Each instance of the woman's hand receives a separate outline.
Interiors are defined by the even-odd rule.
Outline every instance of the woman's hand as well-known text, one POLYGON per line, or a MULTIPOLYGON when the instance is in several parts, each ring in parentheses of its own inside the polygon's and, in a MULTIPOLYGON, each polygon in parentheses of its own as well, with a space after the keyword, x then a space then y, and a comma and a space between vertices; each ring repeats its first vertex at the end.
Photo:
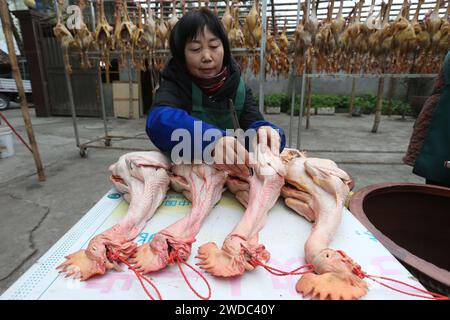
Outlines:
POLYGON ((250 176, 250 172, 247 166, 249 162, 249 156, 248 152, 242 144, 238 142, 237 138, 230 136, 224 136, 219 139, 215 145, 213 152, 214 162, 214 166, 218 169, 227 171, 235 175, 239 176, 246 177, 250 176))
POLYGON ((275 156, 279 156, 280 152, 281 139, 278 131, 273 128, 269 126, 262 126, 258 128, 256 137, 253 142, 254 151, 256 149, 256 145, 260 145, 262 152, 265 152, 268 147, 275 156))
POLYGON ((277 172, 280 176, 285 176, 285 167, 280 158, 280 151, 281 139, 278 131, 269 126, 262 126, 258 128, 257 133, 252 142, 253 149, 251 155, 252 162, 257 163, 257 171, 263 175, 272 175, 277 172))

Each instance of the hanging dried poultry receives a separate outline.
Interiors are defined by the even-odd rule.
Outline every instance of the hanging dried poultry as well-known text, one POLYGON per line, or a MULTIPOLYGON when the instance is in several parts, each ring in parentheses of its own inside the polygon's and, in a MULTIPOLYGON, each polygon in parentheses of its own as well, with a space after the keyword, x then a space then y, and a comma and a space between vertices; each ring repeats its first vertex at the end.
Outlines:
POLYGON ((122 4, 121 4, 120 0, 115 0, 114 11, 114 27, 112 41, 112 48, 115 50, 120 50, 118 40, 119 37, 118 28, 121 23, 121 8, 122 4))
POLYGON ((362 9, 364 2, 362 2, 358 9, 358 14, 357 18, 360 22, 358 25, 359 29, 358 33, 354 41, 355 41, 356 45, 355 44, 356 56, 355 61, 357 66, 354 70, 354 72, 368 72, 373 70, 370 70, 370 65, 363 63, 369 59, 369 52, 371 48, 370 43, 370 39, 372 35, 376 31, 375 26, 377 21, 374 16, 375 0, 372 0, 371 6, 367 17, 365 21, 361 21, 361 17, 362 9))
POLYGON ((421 7, 425 0, 419 0, 413 18, 411 22, 411 27, 414 33, 414 38, 410 39, 402 46, 401 50, 404 56, 405 62, 404 61, 403 71, 408 72, 413 70, 413 68, 418 71, 417 67, 420 63, 417 59, 421 52, 427 49, 430 45, 431 41, 429 33, 425 29, 423 23, 419 21, 419 16, 421 7))
POLYGON ((308 17, 306 5, 305 1, 302 5, 303 15, 302 21, 297 25, 294 35, 294 61, 297 75, 302 74, 304 71, 306 64, 309 63, 311 54, 310 55, 310 50, 312 46, 312 36, 310 32, 305 29, 305 26, 308 21, 308 17))
POLYGON ((389 19, 393 1, 382 2, 380 11, 375 17, 375 0, 371 1, 367 17, 362 19, 364 0, 359 0, 345 20, 342 16, 343 4, 342 0, 336 18, 332 19, 334 1, 329 2, 327 15, 325 19, 319 23, 319 28, 314 37, 315 28, 313 22, 317 9, 317 2, 313 2, 311 16, 307 15, 305 3, 302 4, 303 20, 297 27, 294 36, 294 59, 300 72, 305 64, 303 58, 305 51, 302 45, 305 41, 305 30, 310 32, 306 36, 311 35, 312 49, 305 53, 313 53, 314 64, 308 63, 309 66, 314 66, 316 71, 335 72, 408 72, 411 66, 418 67, 424 72, 431 72, 442 58, 438 56, 448 50, 448 27, 438 13, 439 9, 439 3, 425 17, 423 21, 419 21, 419 10, 424 0, 419 0, 413 20, 409 21, 410 3, 406 0, 404 1, 402 7, 393 22, 389 24, 389 19))
POLYGON ((315 41, 317 33, 319 29, 319 22, 317 17, 318 3, 319 0, 312 0, 311 5, 311 14, 308 13, 309 7, 308 9, 305 1, 303 10, 304 12, 304 22, 303 27, 304 31, 308 32, 311 40, 311 45, 308 49, 306 55, 306 59, 304 63, 306 68, 312 68, 312 59, 315 54, 315 41))
POLYGON ((387 5, 383 0, 380 7, 380 10, 377 15, 374 22, 374 29, 377 30, 381 29, 385 11, 387 7, 387 5))
MULTIPOLYGON (((242 31, 239 19, 239 3, 233 3, 232 6, 233 16, 232 25, 228 35, 229 40, 231 49, 236 48, 243 48, 245 43, 244 33, 242 31)), ((237 62, 240 66, 243 73, 247 69, 248 63, 248 57, 245 55, 239 55, 235 57, 237 62)))
POLYGON ((386 65, 388 54, 389 56, 392 40, 392 36, 388 36, 390 27, 389 24, 389 16, 393 0, 389 0, 388 4, 382 3, 380 17, 382 21, 378 29, 373 33, 369 37, 369 42, 371 57, 371 70, 374 72, 383 72, 388 69, 386 65))
POLYGON ((64 2, 63 0, 57 0, 57 23, 53 30, 55 36, 59 42, 62 48, 63 52, 63 57, 64 65, 68 74, 72 74, 72 68, 70 63, 69 54, 69 50, 77 46, 77 44, 72 34, 66 27, 62 17, 62 9, 64 2))
POLYGON ((357 65, 356 61, 357 55, 360 49, 359 37, 363 31, 363 27, 364 23, 361 20, 361 10, 364 0, 360 0, 355 6, 349 16, 350 23, 348 25, 345 29, 342 36, 343 50, 345 54, 343 57, 346 61, 344 69, 348 73, 354 72, 357 65))
MULTIPOLYGON (((168 48, 168 34, 169 30, 168 27, 168 23, 164 19, 164 12, 163 7, 164 9, 163 1, 160 1, 160 9, 159 20, 156 24, 156 38, 155 49, 159 51, 163 51, 168 48)), ((154 69, 157 74, 163 69, 165 62, 165 55, 159 52, 154 59, 155 63, 154 64, 154 69)))
MULTIPOLYGON (((176 0, 173 0, 172 3, 172 14, 168 21, 167 22, 167 33, 166 38, 168 39, 170 38, 170 34, 176 24, 179 20, 177 16, 176 7, 176 0)), ((166 47, 168 48, 167 44, 166 47)))
MULTIPOLYGON (((415 37, 407 42, 404 49, 405 52, 414 55, 416 54, 418 49, 422 47, 423 43, 423 38, 422 30, 421 26, 419 22, 419 17, 421 5, 423 4, 424 0, 419 0, 415 13, 411 22, 411 26, 414 31, 415 37)), ((428 34, 428 33, 425 34, 426 38, 428 38, 428 41, 425 40, 425 42, 428 42, 427 47, 429 44, 429 39, 428 34)))
POLYGON ((126 64, 125 56, 131 52, 133 40, 133 33, 135 26, 132 22, 129 17, 127 4, 126 0, 116 0, 116 9, 115 13, 116 17, 116 22, 114 35, 115 49, 120 50, 122 54, 122 58, 121 63, 126 64))
POLYGON ((131 52, 132 58, 133 63, 136 69, 144 71, 146 70, 145 62, 146 56, 147 58, 147 53, 150 47, 149 39, 146 35, 142 21, 142 11, 141 6, 138 2, 137 7, 138 11, 137 14, 137 18, 135 22, 135 27, 132 34, 132 48, 131 52))
MULTIPOLYGON (((356 58, 356 63, 357 67, 355 69, 356 72, 367 72, 369 71, 366 64, 364 62, 368 60, 368 53, 370 48, 369 45, 368 40, 373 29, 369 28, 367 23, 367 19, 364 21, 361 20, 362 13, 362 9, 364 2, 363 0, 359 7, 358 18, 361 22, 359 26, 360 30, 355 40, 357 44, 355 49, 357 53, 356 58)), ((372 18, 375 4, 375 0, 372 0, 370 11, 368 16, 369 22, 372 18)))
MULTIPOLYGON (((145 41, 148 45, 149 50, 153 50, 155 46, 156 38, 156 23, 154 19, 154 12, 150 7, 148 4, 148 12, 144 10, 145 19, 145 23, 143 26, 144 35, 145 41)), ((148 1, 149 5, 150 1, 148 1)))
MULTIPOLYGON (((417 45, 418 47, 416 53, 417 57, 416 64, 415 68, 416 72, 423 73, 427 73, 432 72, 433 66, 431 66, 430 62, 432 59, 433 52, 431 44, 432 37, 428 28, 427 29, 426 21, 433 12, 432 10, 425 16, 429 15, 425 19, 419 22, 414 25, 417 41, 417 45)), ((423 4, 423 0, 419 0, 419 5, 423 4)))
POLYGON ((97 12, 98 14, 96 31, 95 36, 95 41, 101 53, 101 62, 103 62, 105 66, 106 71, 107 75, 109 73, 110 61, 109 56, 110 50, 113 46, 113 28, 108 22, 105 15, 104 8, 104 0, 98 0, 97 3, 97 12))
POLYGON ((441 28, 441 38, 438 45, 439 50, 443 53, 450 47, 450 1, 448 1, 447 6, 446 16, 446 20, 442 23, 441 28))
POLYGON ((383 24, 384 18, 383 20, 386 10, 387 6, 384 0, 381 4, 380 11, 373 21, 373 26, 374 28, 370 34, 368 40, 368 45, 370 49, 369 54, 369 67, 372 72, 377 72, 378 65, 378 60, 376 57, 380 54, 381 50, 378 46, 382 32, 381 30, 384 28, 383 24))
POLYGON ((121 270, 116 261, 111 261, 108 256, 109 252, 123 259, 129 258, 137 246, 133 241, 144 228, 146 223, 153 215, 164 199, 170 183, 168 172, 171 165, 168 159, 160 151, 151 151, 149 152, 132 152, 121 156, 117 162, 109 167, 111 174, 110 180, 120 192, 124 194, 124 199, 130 203, 126 216, 117 224, 91 239, 86 249, 82 249, 66 257, 67 260, 56 268, 70 276, 78 278, 84 281, 93 276, 103 274, 109 269, 121 270))
POLYGON ((86 6, 85 0, 80 0, 79 5, 81 12, 79 19, 79 27, 74 27, 74 38, 80 51, 80 68, 83 69, 91 68, 92 66, 89 60, 88 54, 88 50, 94 49, 94 36, 92 32, 88 28, 84 21, 83 16, 83 12, 86 6))
POLYGON ((376 18, 374 14, 375 4, 375 0, 372 0, 371 7, 370 7, 368 15, 364 23, 368 30, 373 30, 376 28, 377 20, 377 16, 376 18))
POLYGON ((253 74, 256 75, 260 72, 260 57, 257 53, 253 53, 250 55, 252 60, 251 69, 253 74))
POLYGON ((388 4, 385 17, 387 22, 386 23, 385 27, 382 29, 381 44, 380 43, 383 52, 389 60, 384 61, 385 65, 389 65, 390 58, 389 56, 391 52, 392 44, 393 39, 392 24, 389 24, 389 19, 390 13, 392 6, 392 0, 389 0, 388 4))
POLYGON ((416 35, 416 41, 417 48, 415 48, 420 50, 418 51, 423 51, 428 48, 431 43, 430 35, 426 30, 424 22, 419 20, 420 9, 423 4, 425 0, 419 0, 414 17, 413 18, 412 24, 416 35))
POLYGON ((227 0, 226 2, 226 6, 225 11, 222 17, 221 21, 227 33, 228 34, 229 34, 232 28, 233 24, 233 17, 230 10, 229 1, 227 0))
POLYGON ((436 62, 445 60, 443 58, 448 51, 450 47, 450 0, 447 3, 447 8, 446 13, 442 21, 440 28, 434 35, 432 41, 436 59, 435 58, 436 62))
MULTIPOLYGON (((277 43, 275 39, 272 35, 268 26, 267 25, 266 32, 266 73, 274 75, 277 73, 278 69, 278 61, 280 54, 280 50, 277 43)), ((276 28, 273 28, 273 32, 275 32, 276 28)))
POLYGON ((335 49, 335 42, 332 31, 332 21, 331 21, 334 5, 334 0, 331 0, 328 6, 327 11, 327 16, 325 20, 320 24, 318 33, 315 40, 316 52, 317 65, 316 67, 318 72, 331 70, 330 62, 332 61, 331 56, 335 49))
POLYGON ((290 67, 289 58, 289 41, 287 35, 287 20, 285 20, 284 26, 278 40, 280 52, 278 62, 278 75, 283 75, 286 79, 288 76, 290 67))
POLYGON ((252 65, 251 67, 252 71, 255 75, 259 73, 260 69, 260 62, 259 55, 253 50, 260 46, 262 32, 261 21, 259 10, 259 0, 254 1, 251 9, 245 19, 243 29, 244 39, 244 43, 246 48, 251 50, 249 56, 252 60, 252 65))
POLYGON ((211 166, 206 164, 192 165, 181 164, 173 166, 171 178, 171 185, 174 190, 181 193, 192 202, 192 207, 188 214, 178 221, 159 232, 155 235, 152 241, 139 247, 136 252, 130 260, 140 272, 147 273, 161 270, 173 261, 174 255, 186 261, 189 257, 191 252, 191 247, 197 235, 204 220, 216 204, 220 201, 227 176, 225 172, 217 170, 211 166))
MULTIPOLYGON (((448 6, 446 14, 443 19, 439 15, 439 7, 446 2, 438 0, 433 10, 427 13, 424 20, 413 24, 416 35, 416 41, 417 45, 415 53, 418 57, 415 64, 417 66, 415 70, 420 73, 427 73, 436 72, 440 67, 443 60, 442 55, 446 54, 450 46, 449 33, 449 26, 448 21, 449 11, 448 6)), ((419 7, 423 2, 423 0, 419 0, 419 7)))
POLYGON ((317 16, 318 4, 319 0, 312 0, 311 5, 312 11, 311 9, 311 14, 310 16, 306 9, 307 9, 305 4, 305 11, 304 11, 306 15, 305 17, 307 18, 304 25, 305 30, 309 32, 311 35, 311 37, 313 45, 315 44, 315 38, 317 33, 319 29, 319 22, 317 16))
POLYGON ((215 243, 211 242, 202 245, 198 250, 198 258, 203 261, 197 263, 201 268, 213 275, 219 277, 229 277, 241 275, 247 270, 253 270, 256 266, 249 261, 253 258, 256 258, 264 263, 270 258, 270 254, 263 245, 259 244, 258 237, 259 232, 264 226, 268 211, 273 207, 279 196, 281 188, 284 183, 285 168, 279 156, 274 155, 269 148, 262 150, 259 144, 256 149, 258 161, 254 162, 250 166, 253 170, 251 177, 237 177, 243 181, 239 184, 244 188, 248 183, 248 197, 243 193, 239 195, 241 203, 248 204, 241 220, 231 233, 225 239, 222 247, 220 250, 215 243))
POLYGON ((335 49, 330 58, 331 62, 331 72, 338 72, 341 66, 339 61, 339 57, 343 49, 342 37, 346 22, 343 16, 343 4, 344 0, 341 0, 339 10, 335 18, 331 22, 331 27, 330 25, 332 35, 334 39, 334 47, 335 49))
POLYGON ((160 12, 159 23, 157 23, 156 30, 156 47, 159 49, 166 49, 166 45, 168 40, 168 35, 169 29, 167 23, 164 19, 163 10, 163 1, 160 1, 160 12))
POLYGON ((437 42, 433 42, 434 35, 438 32, 440 28, 443 21, 443 20, 439 15, 439 10, 441 2, 441 0, 436 0, 436 4, 431 14, 428 19, 425 20, 425 26, 430 35, 430 39, 432 40, 431 45, 435 45, 436 43, 437 42))
POLYGON ((409 51, 410 43, 414 42, 416 37, 413 26, 409 20, 409 5, 408 0, 404 0, 402 7, 396 19, 392 24, 391 29, 391 34, 393 35, 392 48, 392 52, 394 56, 393 67, 393 72, 402 72, 406 61, 406 68, 409 64, 407 57, 409 51))
POLYGON ((289 48, 289 40, 287 36, 287 19, 285 19, 284 25, 278 41, 280 50, 287 53, 289 48))
POLYGON ((152 93, 154 96, 158 87, 159 89, 159 83, 160 77, 156 67, 156 57, 155 53, 156 45, 156 24, 154 16, 154 12, 151 8, 150 0, 147 0, 147 10, 144 10, 144 20, 145 22, 143 26, 144 32, 144 36, 145 40, 148 44, 148 63, 149 67, 150 79, 152 93))
POLYGON ((330 28, 335 41, 336 47, 338 48, 340 47, 341 39, 340 39, 344 30, 345 24, 345 20, 343 16, 343 4, 344 0, 341 0, 339 10, 335 19, 332 19, 330 28))
POLYGON ((310 296, 322 299, 356 299, 365 295, 367 291, 367 286, 365 282, 353 273, 353 269, 359 266, 342 251, 329 248, 330 243, 334 236, 341 222, 341 217, 344 204, 349 192, 350 177, 332 161, 327 159, 309 158, 300 153, 290 157, 287 164, 286 184, 282 189, 281 193, 285 200, 286 205, 309 221, 313 223, 312 231, 304 247, 306 261, 314 266, 314 273, 303 275, 296 285, 297 291, 305 296, 310 296))
POLYGON ((248 49, 253 49, 259 47, 262 32, 260 15, 259 10, 259 0, 254 0, 252 7, 245 19, 243 31, 244 34, 245 44, 248 49))
POLYGON ((243 48, 245 43, 244 35, 240 25, 239 16, 239 9, 237 4, 235 9, 234 7, 234 15, 231 28, 229 32, 229 36, 230 44, 231 48, 243 48))

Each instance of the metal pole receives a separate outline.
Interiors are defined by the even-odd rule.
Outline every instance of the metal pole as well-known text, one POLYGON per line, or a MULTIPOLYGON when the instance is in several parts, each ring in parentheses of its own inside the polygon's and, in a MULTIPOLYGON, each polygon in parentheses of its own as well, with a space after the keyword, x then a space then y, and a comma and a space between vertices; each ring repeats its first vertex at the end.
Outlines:
POLYGON ((76 140, 76 146, 78 147, 80 146, 80 142, 79 137, 77 125, 76 114, 74 103, 73 94, 70 76, 67 70, 67 68, 65 65, 64 70, 65 76, 68 93, 69 101, 71 112, 73 122, 75 138, 76 140))
MULTIPOLYGON (((301 90, 300 109, 298 121, 297 143, 297 149, 300 149, 301 141, 301 131, 302 121, 303 111, 304 101, 305 81, 306 83, 305 71, 307 71, 307 68, 305 68, 303 73, 302 76, 302 86, 301 90)), ((307 11, 308 16, 310 16, 310 0, 307 0, 307 8, 306 13, 307 11)))
MULTIPOLYGON (((72 119, 74 128, 74 132, 76 141, 76 146, 78 147, 80 146, 80 142, 77 125, 76 115, 73 97, 73 93, 72 88, 70 76, 68 72, 67 67, 68 66, 64 65, 64 71, 68 93, 69 101, 71 112, 72 119)), ((54 0, 54 4, 55 12, 59 12, 57 1, 58 0, 54 0)))
POLYGON ((298 127, 297 140, 297 144, 296 146, 298 150, 300 149, 301 133, 302 118, 303 114, 304 100, 305 84, 306 80, 305 74, 303 74, 302 77, 301 95, 300 102, 300 108, 298 117, 298 127))
POLYGON ((100 63, 98 61, 98 79, 100 95, 101 108, 102 112, 102 117, 104 126, 105 136, 108 136, 107 122, 106 115, 105 105, 104 98, 103 85, 102 80, 100 63))
MULTIPOLYGON (((99 89, 101 107, 103 123, 104 125, 105 137, 105 139, 108 135, 106 116, 105 106, 104 99, 103 86, 101 72, 100 60, 99 59, 97 63, 98 83, 98 91, 99 89)), ((90 0, 90 4, 92 23, 92 28, 95 33, 96 30, 96 19, 94 5, 93 0, 90 0)))
MULTIPOLYGON (((293 123, 294 116, 295 100, 295 86, 296 82, 295 69, 295 65, 293 62, 292 71, 292 84, 291 105, 290 121, 289 126, 289 137, 288 144, 291 149, 292 147, 292 143, 293 123)), ((297 20, 296 22, 297 26, 299 24, 300 16, 301 0, 298 0, 297 13, 297 20)))
POLYGON ((134 110, 133 99, 134 97, 132 77, 131 64, 131 57, 129 53, 128 54, 128 68, 129 86, 129 119, 133 119, 134 117, 134 110))
MULTIPOLYGON (((292 82, 291 101, 290 119, 289 126, 289 133, 288 144, 291 149, 292 147, 292 133, 294 112, 295 104, 295 87, 296 79, 295 74, 294 75, 292 78, 292 82)), ((293 64, 293 70, 294 68, 295 70, 295 66, 293 64)), ((294 69, 292 73, 296 73, 294 69)))
POLYGON ((266 38, 266 32, 267 10, 267 0, 262 0, 262 20, 261 24, 262 30, 262 34, 260 46, 260 77, 259 100, 259 110, 262 114, 264 111, 264 90, 265 68, 265 60, 266 38))
MULTIPOLYGON (((138 103, 139 109, 138 107, 139 113, 139 118, 143 115, 143 111, 142 92, 142 86, 141 71, 142 70, 138 69, 136 71, 137 73, 138 81, 138 103)), ((145 65, 145 61, 144 59, 144 63, 145 65)))

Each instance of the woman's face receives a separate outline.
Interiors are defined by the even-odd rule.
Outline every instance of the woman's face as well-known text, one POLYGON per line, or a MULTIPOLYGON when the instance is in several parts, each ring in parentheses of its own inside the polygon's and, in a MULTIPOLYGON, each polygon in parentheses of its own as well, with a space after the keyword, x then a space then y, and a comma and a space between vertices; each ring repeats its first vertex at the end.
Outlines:
POLYGON ((198 78, 204 78, 204 79, 213 77, 219 73, 222 69, 224 54, 224 49, 221 40, 216 36, 205 26, 204 33, 200 32, 190 42, 186 43, 185 50, 185 58, 188 71, 194 76, 198 78))

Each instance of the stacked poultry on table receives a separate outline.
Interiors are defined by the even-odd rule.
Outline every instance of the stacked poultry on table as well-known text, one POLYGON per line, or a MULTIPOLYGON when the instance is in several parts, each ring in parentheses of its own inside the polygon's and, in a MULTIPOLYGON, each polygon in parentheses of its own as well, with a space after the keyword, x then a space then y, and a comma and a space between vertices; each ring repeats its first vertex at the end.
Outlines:
POLYGON ((84 280, 104 274, 110 269, 121 271, 120 262, 128 261, 139 272, 145 274, 158 271, 173 263, 175 258, 186 260, 190 257, 192 247, 205 219, 220 200, 224 191, 228 189, 245 208, 242 218, 225 239, 221 248, 211 241, 199 246, 196 258, 201 269, 216 277, 230 277, 241 276, 270 260, 270 253, 259 240, 259 233, 265 225, 266 217, 279 198, 283 196, 285 205, 314 225, 304 246, 306 262, 314 266, 314 273, 303 274, 296 286, 297 291, 305 296, 323 299, 358 299, 367 293, 367 284, 352 272, 358 265, 341 250, 330 248, 330 244, 341 222, 342 211, 350 190, 351 178, 331 160, 307 157, 303 152, 287 148, 281 153, 255 144, 254 152, 249 153, 251 161, 243 169, 233 170, 233 166, 201 164, 172 164, 168 158, 158 151, 142 152, 133 152, 125 154, 109 167, 111 173, 110 180, 129 204, 128 212, 117 224, 92 238, 87 247, 69 255, 58 269, 70 276, 84 280), (150 242, 137 246, 135 239, 154 215, 170 187, 175 191, 183 194, 192 204, 190 211, 181 219, 156 233, 150 242))

